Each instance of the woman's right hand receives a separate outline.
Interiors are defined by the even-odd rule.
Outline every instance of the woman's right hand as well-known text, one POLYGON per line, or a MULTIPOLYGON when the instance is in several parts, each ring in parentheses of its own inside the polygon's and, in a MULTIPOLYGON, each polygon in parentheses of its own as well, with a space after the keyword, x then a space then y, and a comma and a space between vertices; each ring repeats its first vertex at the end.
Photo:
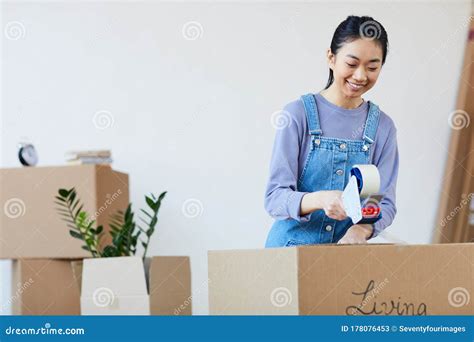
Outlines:
POLYGON ((328 217, 337 220, 342 220, 348 217, 343 206, 342 195, 342 191, 334 190, 329 190, 327 191, 318 191, 310 193, 304 194, 301 205, 301 215, 305 215, 314 211, 322 209, 328 217))
POLYGON ((318 191, 316 198, 316 206, 324 210, 325 214, 329 217, 336 220, 342 220, 348 217, 344 208, 342 198, 342 191, 336 190, 330 190, 328 191, 318 191))

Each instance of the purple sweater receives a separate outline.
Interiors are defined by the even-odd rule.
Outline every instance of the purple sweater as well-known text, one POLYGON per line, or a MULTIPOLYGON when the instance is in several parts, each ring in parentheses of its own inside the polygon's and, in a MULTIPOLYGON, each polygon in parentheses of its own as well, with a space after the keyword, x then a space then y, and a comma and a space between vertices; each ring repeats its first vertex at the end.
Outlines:
MULTIPOLYGON (((306 117, 303 102, 299 99, 286 105, 284 109, 289 115, 290 122, 283 128, 277 129, 270 166, 270 175, 265 194, 265 208, 272 217, 279 220, 291 218, 300 221, 308 221, 311 214, 300 216, 300 208, 302 197, 307 193, 296 191, 297 181, 301 174, 308 154, 310 150, 311 137, 308 130, 306 117)), ((396 213, 396 186, 399 162, 396 135, 396 128, 391 118, 381 111, 378 128, 374 143, 371 148, 370 161, 378 167, 381 178, 381 193, 386 196, 381 203, 382 219, 375 223, 373 237, 377 236, 381 231, 391 224, 396 213)), ((364 101, 357 109, 347 109, 334 105, 319 94, 316 94, 316 100, 323 136, 343 139, 362 140, 364 124, 368 113, 368 102, 364 101)))

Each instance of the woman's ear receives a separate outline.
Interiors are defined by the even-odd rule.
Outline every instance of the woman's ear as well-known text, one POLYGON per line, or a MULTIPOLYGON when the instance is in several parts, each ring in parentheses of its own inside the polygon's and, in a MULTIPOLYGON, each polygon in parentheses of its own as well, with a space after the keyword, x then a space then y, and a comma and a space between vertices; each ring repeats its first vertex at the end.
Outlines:
POLYGON ((328 48, 326 53, 327 57, 327 61, 329 68, 333 70, 335 63, 335 56, 332 52, 330 48, 328 48))

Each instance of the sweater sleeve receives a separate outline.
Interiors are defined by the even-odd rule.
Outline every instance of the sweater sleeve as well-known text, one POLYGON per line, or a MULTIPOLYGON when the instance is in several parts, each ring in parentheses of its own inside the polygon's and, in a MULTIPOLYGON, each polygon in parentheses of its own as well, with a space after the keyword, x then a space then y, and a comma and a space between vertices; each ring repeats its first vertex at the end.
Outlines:
POLYGON ((384 196, 380 204, 380 206, 382 213, 382 218, 373 225, 374 229, 371 238, 373 238, 380 234, 385 228, 392 224, 397 211, 396 206, 396 187, 398 174, 399 160, 396 133, 396 129, 392 122, 389 133, 386 140, 381 149, 376 149, 374 153, 374 163, 377 167, 379 169, 381 181, 381 187, 380 191, 384 196))
POLYGON ((305 123, 298 119, 294 112, 295 110, 294 106, 287 105, 279 114, 281 121, 286 124, 277 126, 270 165, 269 179, 266 188, 264 204, 266 211, 275 219, 282 220, 291 218, 303 222, 309 221, 311 214, 300 216, 300 209, 302 197, 307 193, 297 191, 298 171, 298 159, 300 154, 303 129, 302 125, 305 123))

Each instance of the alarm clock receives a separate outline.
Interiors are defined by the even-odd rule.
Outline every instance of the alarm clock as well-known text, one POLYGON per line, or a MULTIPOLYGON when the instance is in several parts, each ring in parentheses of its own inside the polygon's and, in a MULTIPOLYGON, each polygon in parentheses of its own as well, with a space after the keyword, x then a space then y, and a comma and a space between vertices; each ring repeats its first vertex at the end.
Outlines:
POLYGON ((18 156, 20 161, 22 165, 27 166, 34 166, 38 163, 38 158, 37 153, 33 145, 29 143, 20 143, 19 146, 18 156))

